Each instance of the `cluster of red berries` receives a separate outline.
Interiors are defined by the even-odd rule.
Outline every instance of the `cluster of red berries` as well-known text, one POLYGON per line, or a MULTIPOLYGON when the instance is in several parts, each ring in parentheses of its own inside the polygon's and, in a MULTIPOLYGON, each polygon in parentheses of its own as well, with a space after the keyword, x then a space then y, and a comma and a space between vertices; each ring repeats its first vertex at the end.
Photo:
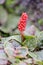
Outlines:
POLYGON ((23 13, 20 18, 20 20, 18 24, 18 28, 20 32, 24 31, 26 26, 26 22, 28 18, 28 15, 25 13, 23 13))

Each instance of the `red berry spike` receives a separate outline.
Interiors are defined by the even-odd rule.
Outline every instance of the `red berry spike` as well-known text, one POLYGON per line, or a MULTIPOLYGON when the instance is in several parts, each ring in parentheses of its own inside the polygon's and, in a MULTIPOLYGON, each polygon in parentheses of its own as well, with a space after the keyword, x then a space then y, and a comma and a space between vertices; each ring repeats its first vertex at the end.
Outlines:
POLYGON ((26 22, 28 18, 28 15, 25 13, 23 13, 20 18, 20 20, 18 24, 18 28, 20 32, 24 31, 26 26, 26 22))

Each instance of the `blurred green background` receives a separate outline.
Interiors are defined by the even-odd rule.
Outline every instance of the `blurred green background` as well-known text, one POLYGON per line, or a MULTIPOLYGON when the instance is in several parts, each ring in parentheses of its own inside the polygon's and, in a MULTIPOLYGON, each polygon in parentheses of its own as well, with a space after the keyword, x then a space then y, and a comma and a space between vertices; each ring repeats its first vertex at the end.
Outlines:
POLYGON ((17 28, 17 25, 19 21, 19 19, 22 13, 25 12, 27 13, 29 17, 28 20, 28 26, 31 24, 34 24, 39 30, 43 30, 43 0, 0 0, 0 36, 7 36, 15 34, 18 34, 19 32, 17 28), (30 24, 29 23, 30 21, 30 24))

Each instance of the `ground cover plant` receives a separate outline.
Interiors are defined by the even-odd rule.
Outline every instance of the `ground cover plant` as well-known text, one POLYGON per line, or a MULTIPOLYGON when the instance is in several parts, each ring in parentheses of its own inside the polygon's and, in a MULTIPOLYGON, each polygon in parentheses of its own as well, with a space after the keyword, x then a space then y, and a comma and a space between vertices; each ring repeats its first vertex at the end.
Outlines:
POLYGON ((0 0, 0 65, 43 65, 43 0, 0 0))

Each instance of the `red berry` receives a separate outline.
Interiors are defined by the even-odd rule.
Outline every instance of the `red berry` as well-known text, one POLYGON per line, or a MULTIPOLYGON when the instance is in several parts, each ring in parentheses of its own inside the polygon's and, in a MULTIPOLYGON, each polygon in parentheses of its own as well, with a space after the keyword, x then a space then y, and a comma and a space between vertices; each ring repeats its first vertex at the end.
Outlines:
POLYGON ((18 28, 20 32, 24 31, 26 26, 26 21, 28 17, 29 16, 25 13, 23 13, 20 19, 20 22, 18 24, 18 28))

